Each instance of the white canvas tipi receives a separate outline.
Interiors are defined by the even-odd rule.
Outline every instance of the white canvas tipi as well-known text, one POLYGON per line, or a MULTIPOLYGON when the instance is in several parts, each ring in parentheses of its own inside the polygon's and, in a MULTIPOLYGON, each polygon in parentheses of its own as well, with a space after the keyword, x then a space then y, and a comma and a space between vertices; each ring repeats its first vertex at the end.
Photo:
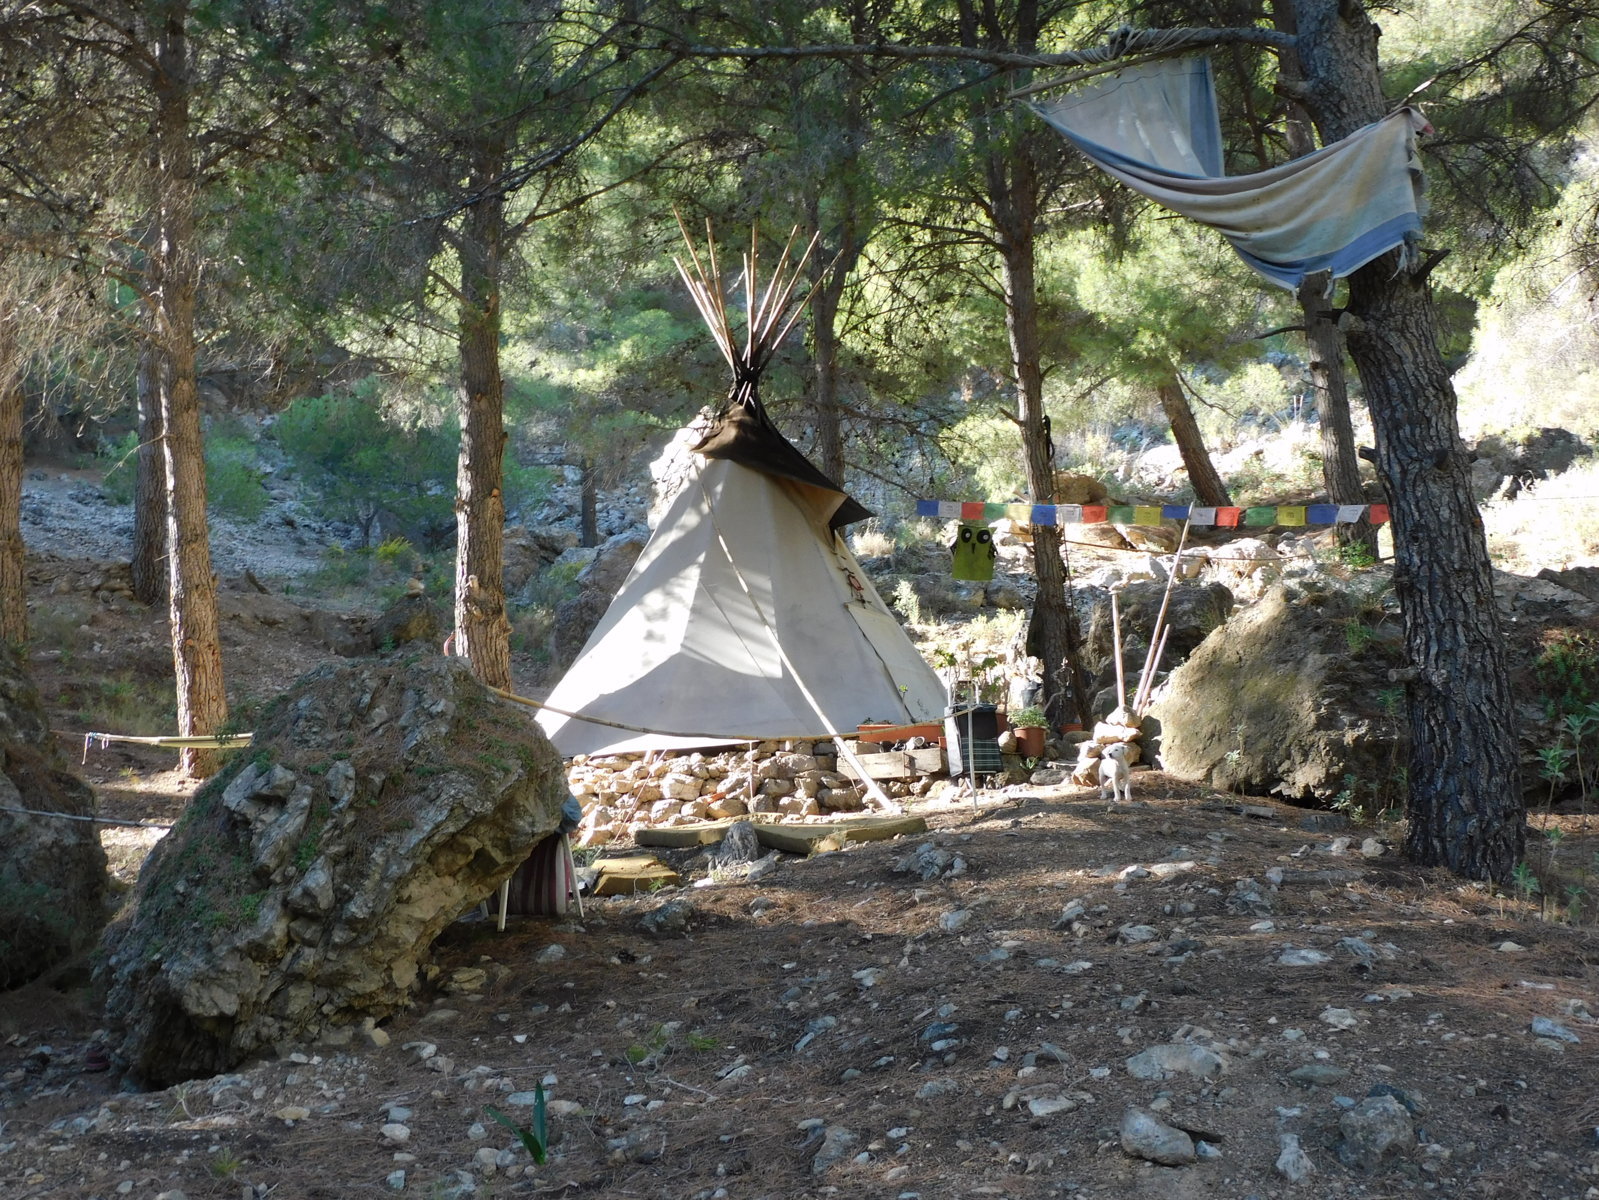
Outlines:
MULTIPOLYGON (((537 720, 564 756, 688 748, 772 738, 820 738, 854 731, 865 720, 911 723, 942 718, 947 701, 942 684, 920 656, 843 541, 842 525, 868 515, 781 436, 764 412, 754 387, 786 314, 782 261, 759 309, 752 294, 750 335, 740 353, 727 326, 713 251, 710 272, 684 273, 738 379, 729 405, 696 448, 696 466, 667 509, 636 565, 583 650, 547 700, 537 720)), ((754 278, 753 255, 746 263, 746 279, 754 278)), ((799 265, 785 283, 791 294, 799 265)))

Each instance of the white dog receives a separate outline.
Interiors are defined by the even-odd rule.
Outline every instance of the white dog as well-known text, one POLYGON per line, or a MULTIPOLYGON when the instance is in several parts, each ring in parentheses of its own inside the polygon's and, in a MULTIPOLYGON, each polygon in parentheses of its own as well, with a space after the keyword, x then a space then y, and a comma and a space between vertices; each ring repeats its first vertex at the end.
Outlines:
POLYGON ((1128 749, 1127 743, 1114 743, 1104 747, 1100 761, 1099 772, 1101 800, 1131 802, 1130 769, 1126 760, 1128 749))

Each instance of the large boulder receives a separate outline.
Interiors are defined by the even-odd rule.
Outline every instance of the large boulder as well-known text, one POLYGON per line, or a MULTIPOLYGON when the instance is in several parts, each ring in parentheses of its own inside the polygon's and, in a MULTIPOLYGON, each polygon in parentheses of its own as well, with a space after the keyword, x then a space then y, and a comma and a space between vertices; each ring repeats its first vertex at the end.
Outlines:
POLYGON ((443 613, 418 589, 400 597, 371 623, 370 642, 380 649, 390 649, 415 641, 425 642, 436 648, 444 637, 445 619, 443 613))
MULTIPOLYGON (((1162 675, 1182 663, 1216 629, 1226 622, 1235 605, 1232 593, 1221 584, 1179 583, 1172 586, 1165 619, 1170 631, 1160 665, 1162 675)), ((1114 631, 1109 588, 1092 585, 1075 588, 1073 595, 1083 636, 1082 664, 1096 693, 1115 684, 1114 631)), ((1127 692, 1130 701, 1148 653, 1150 637, 1166 593, 1165 584, 1145 581, 1121 584, 1117 592, 1127 692)))
POLYGON ((254 746, 202 789, 144 867, 132 902, 107 932, 100 971, 115 1050, 136 1080, 154 1087, 225 1071, 259 1052, 340 1034, 336 1027, 385 1018, 410 1003, 432 943, 450 921, 491 893, 558 823, 566 788, 561 759, 524 711, 487 693, 462 660, 430 656, 418 660, 324 666, 302 678, 259 720, 254 746))
POLYGON ((94 798, 89 788, 67 771, 54 748, 38 693, 16 650, 0 643, 0 989, 20 986, 93 944, 105 921, 106 859, 93 824, 94 798))
POLYGON ((1177 776, 1229 790, 1278 794, 1288 799, 1330 801, 1347 792, 1356 803, 1381 807, 1403 796, 1402 765, 1406 760, 1402 689, 1387 682, 1385 672, 1403 661, 1399 620, 1368 600, 1336 590, 1311 591, 1280 585, 1269 590, 1260 602, 1215 630, 1172 675, 1150 711, 1160 726, 1162 766, 1177 776))
POLYGON ((575 660, 614 599, 643 550, 647 540, 646 533, 635 530, 615 535, 589 554, 593 555, 576 575, 577 593, 556 607, 548 640, 548 651, 552 666, 562 670, 575 660))

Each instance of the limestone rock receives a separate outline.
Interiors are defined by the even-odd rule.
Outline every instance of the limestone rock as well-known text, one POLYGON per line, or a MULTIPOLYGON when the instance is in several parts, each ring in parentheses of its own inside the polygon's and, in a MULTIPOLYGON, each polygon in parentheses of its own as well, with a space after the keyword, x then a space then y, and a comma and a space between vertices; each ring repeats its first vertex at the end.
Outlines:
POLYGON ((370 631, 362 619, 329 612, 317 611, 308 615, 307 622, 312 635, 322 644, 341 657, 361 657, 371 653, 374 646, 370 631))
POLYGON ((1094 477, 1057 469, 1054 473, 1054 502, 1058 504, 1104 504, 1110 495, 1105 484, 1094 477))
POLYGON ((317 1040, 331 1028, 385 1018, 410 1002, 431 945, 443 928, 494 890, 558 824, 566 787, 560 756, 522 711, 486 693, 463 660, 426 656, 420 662, 325 666, 300 679, 257 723, 255 745, 197 793, 179 824, 148 859, 132 902, 107 933, 99 979, 106 992, 112 1046, 140 1081, 157 1087, 222 1071, 271 1047, 317 1040))
POLYGON ((1279 1137, 1280 1153, 1275 1163, 1275 1170, 1291 1183, 1298 1183, 1315 1172, 1314 1165, 1302 1147, 1298 1135, 1290 1133, 1281 1133, 1279 1137))
POLYGON ((577 582, 586 590, 599 591, 609 600, 617 593, 642 552, 647 539, 635 531, 627 531, 611 537, 602 544, 593 560, 577 575, 577 582))
POLYGON ((442 642, 444 635, 444 618, 439 609, 418 592, 400 597, 379 616, 372 625, 371 642, 378 648, 391 648, 415 641, 422 641, 436 647, 442 642))
POLYGON ((1338 1147, 1339 1159, 1349 1166, 1374 1170, 1388 1155, 1404 1155, 1416 1146, 1416 1138, 1410 1115, 1402 1103, 1392 1095, 1369 1096, 1339 1118, 1339 1129, 1342 1139, 1338 1147))
POLYGON ((1185 1165, 1197 1161, 1197 1155, 1193 1140, 1188 1133, 1168 1125, 1148 1113, 1136 1108, 1127 1108, 1120 1126, 1120 1140, 1123 1151, 1131 1156, 1163 1165, 1174 1166, 1185 1165))
POLYGON ((23 809, 82 817, 94 813, 94 798, 88 787, 68 772, 52 741, 36 688, 16 650, 0 644, 0 990, 21 985, 93 943, 103 924, 107 864, 93 823, 4 810, 23 809))
MULTIPOLYGON (((1235 607, 1232 593, 1221 584, 1179 583, 1173 587, 1166 615, 1170 631, 1160 669, 1167 672, 1186 660, 1215 629, 1224 624, 1235 607)), ((1164 582, 1130 582, 1119 590, 1117 599, 1125 648, 1124 653, 1129 699, 1148 648, 1148 640, 1165 595, 1164 582)), ((1083 655, 1085 669, 1092 673, 1100 687, 1115 682, 1113 624, 1109 589, 1097 587, 1078 587, 1074 596, 1085 633, 1083 655)))
POLYGON ((1127 1059, 1125 1064, 1129 1074, 1138 1079, 1159 1080, 1175 1075, 1183 1075, 1203 1079, 1214 1078, 1226 1072, 1228 1064, 1222 1056, 1202 1046, 1180 1043, 1172 1043, 1153 1046, 1127 1059))
POLYGON ((1378 696, 1402 653, 1397 623, 1377 629, 1366 622, 1352 600, 1331 591, 1315 602, 1278 585, 1257 604, 1213 632, 1172 676, 1150 711, 1161 727, 1160 758, 1164 769, 1185 779, 1241 793, 1274 793, 1292 800, 1332 800, 1346 787, 1347 776, 1377 784, 1393 778, 1394 764, 1405 760, 1404 724, 1382 709, 1378 696), (1348 631, 1356 625, 1371 631, 1354 650, 1348 631))
POLYGON ((609 607, 612 595, 593 589, 585 589, 576 596, 559 604, 556 609, 548 638, 548 648, 553 668, 564 668, 573 662, 609 607))
POLYGON ((730 865, 753 862, 762 856, 763 851, 753 824, 748 821, 738 821, 729 827, 715 855, 718 865, 730 865))

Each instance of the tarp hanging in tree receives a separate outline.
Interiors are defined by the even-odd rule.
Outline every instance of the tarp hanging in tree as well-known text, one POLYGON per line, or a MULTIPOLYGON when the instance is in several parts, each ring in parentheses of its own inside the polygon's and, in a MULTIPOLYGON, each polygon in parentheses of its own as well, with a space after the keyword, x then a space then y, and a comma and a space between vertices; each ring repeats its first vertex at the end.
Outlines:
POLYGON ((1246 262, 1269 281, 1295 291, 1306 276, 1326 271, 1335 279, 1346 275, 1397 246, 1414 255, 1425 209, 1424 182, 1416 149, 1416 133, 1431 131, 1420 111, 1407 106, 1331 145, 1271 169, 1240 176, 1225 176, 1214 86, 1208 58, 1166 59, 1130 67, 1052 102, 1032 105, 1035 112, 1106 172, 1165 207, 1219 230, 1246 262))

